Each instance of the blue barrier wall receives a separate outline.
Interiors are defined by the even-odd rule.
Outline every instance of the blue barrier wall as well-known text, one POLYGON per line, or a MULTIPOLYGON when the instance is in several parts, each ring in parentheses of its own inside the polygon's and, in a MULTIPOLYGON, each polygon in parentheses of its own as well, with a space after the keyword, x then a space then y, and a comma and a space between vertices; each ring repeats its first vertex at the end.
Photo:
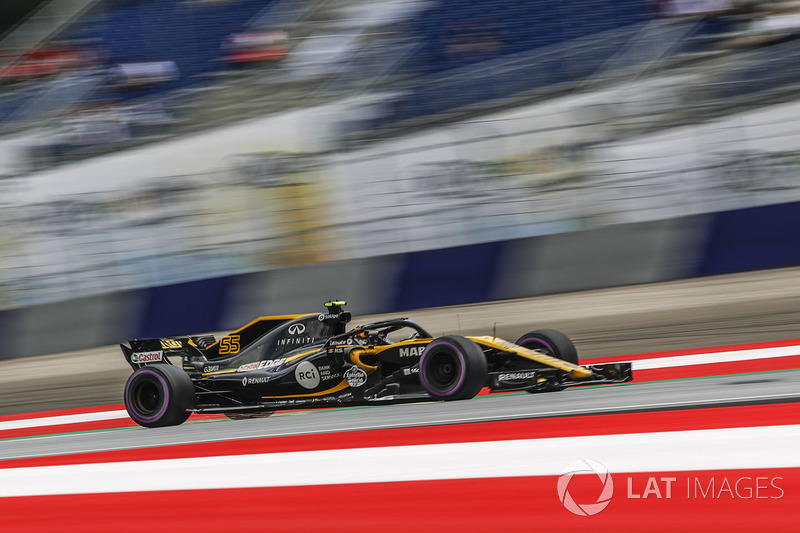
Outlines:
POLYGON ((704 247, 704 256, 695 275, 702 276, 800 265, 800 202, 715 213, 706 245, 704 247))
POLYGON ((212 331, 219 328, 225 307, 227 295, 233 277, 223 277, 145 289, 144 304, 136 337, 141 338, 159 337, 182 334, 188 331, 212 331))
POLYGON ((316 312, 327 298, 347 298, 353 314, 368 314, 538 295, 800 265, 800 202, 660 221, 612 226, 591 230, 405 254, 306 265, 269 271, 90 297, 44 305, 0 311, 0 360, 111 345, 133 338, 233 330, 259 315, 316 312))
POLYGON ((412 253, 397 257, 401 266, 399 275, 395 282, 395 293, 390 306, 392 310, 399 310, 460 304, 488 300, 498 264, 497 258, 502 255, 503 247, 508 243, 500 242, 490 243, 412 253))

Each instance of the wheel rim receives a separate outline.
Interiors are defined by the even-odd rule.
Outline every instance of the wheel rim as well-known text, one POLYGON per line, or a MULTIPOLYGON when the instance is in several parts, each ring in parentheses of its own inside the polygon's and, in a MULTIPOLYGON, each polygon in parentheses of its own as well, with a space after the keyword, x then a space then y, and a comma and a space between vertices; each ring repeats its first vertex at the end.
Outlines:
POLYGON ((138 411, 147 416, 154 414, 158 409, 162 402, 162 396, 158 386, 154 383, 150 381, 144 381, 137 386, 134 392, 134 404, 138 411))
POLYGON ((442 390, 446 390, 452 387, 459 377, 457 360, 454 355, 447 352, 440 352, 433 357, 429 364, 430 373, 428 374, 430 383, 436 388, 442 390))
POLYGON ((131 417, 139 424, 148 426, 159 422, 167 414, 171 399, 170 386, 164 376, 157 370, 153 368, 142 368, 133 374, 126 384, 124 395, 126 408, 131 417))

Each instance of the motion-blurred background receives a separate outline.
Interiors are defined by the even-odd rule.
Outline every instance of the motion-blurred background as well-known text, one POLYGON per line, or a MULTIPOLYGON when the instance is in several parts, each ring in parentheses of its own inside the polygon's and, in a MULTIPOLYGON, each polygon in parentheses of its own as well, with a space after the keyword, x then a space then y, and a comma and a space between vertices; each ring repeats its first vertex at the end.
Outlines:
POLYGON ((800 1, 718 0, 31 0, 3 3, 0 14, 0 255, 0 359, 105 345, 132 338, 230 329, 262 314, 315 311, 328 298, 348 298, 354 313, 373 313, 510 298, 795 265, 800 265, 800 1))

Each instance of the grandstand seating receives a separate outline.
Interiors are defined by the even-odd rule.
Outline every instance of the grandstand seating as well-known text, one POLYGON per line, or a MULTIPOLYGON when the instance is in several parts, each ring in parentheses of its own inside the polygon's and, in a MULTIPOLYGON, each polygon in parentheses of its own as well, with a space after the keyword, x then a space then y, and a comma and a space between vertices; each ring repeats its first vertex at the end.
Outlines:
MULTIPOLYGON (((118 5, 109 4, 82 19, 73 37, 101 42, 110 64, 145 61, 174 61, 181 78, 166 89, 190 83, 199 75, 223 68, 221 46, 226 37, 243 29, 248 22, 270 4, 270 0, 242 0, 231 2, 196 3, 183 0, 140 0, 123 2, 118 5)), ((140 96, 143 90, 126 93, 130 96, 140 96)))
MULTIPOLYGON (((408 69, 411 75, 436 74, 489 59, 553 45, 643 20, 645 0, 495 0, 480 2, 472 0, 432 1, 430 9, 422 10, 409 22, 396 25, 409 36, 421 42, 408 69)), ((108 66, 119 63, 154 61, 173 61, 180 75, 178 80, 153 86, 129 88, 116 87, 86 97, 91 101, 105 101, 138 97, 182 87, 197 81, 199 76, 224 68, 222 45, 228 36, 247 28, 248 24, 274 15, 272 6, 284 5, 279 0, 238 0, 207 2, 184 0, 118 0, 100 2, 58 36, 62 39, 94 43, 102 49, 108 66)), ((537 75, 550 79, 562 77, 563 65, 552 62, 544 65, 537 75)))
POLYGON ((387 104, 383 114, 360 123, 349 124, 346 129, 355 136, 419 119, 549 86, 583 80, 595 73, 622 47, 626 46, 642 27, 646 18, 646 0, 496 0, 478 3, 471 0, 448 0, 440 2, 417 18, 405 31, 423 43, 405 67, 417 77, 400 89, 399 96, 387 104))
POLYGON ((0 123, 8 121, 14 120, 20 111, 28 106, 31 102, 35 100, 37 93, 36 87, 27 87, 19 90, 0 95, 0 123))
POLYGON ((414 32, 424 40, 425 46, 419 58, 426 63, 428 72, 439 72, 501 55, 512 54, 544 46, 548 46, 642 21, 645 17, 645 0, 494 0, 490 2, 476 2, 472 0, 450 0, 440 3, 419 18, 414 32))
MULTIPOLYGON (((591 75, 631 34, 623 32, 614 37, 602 37, 621 27, 629 28, 645 19, 645 0, 440 0, 421 10, 412 19, 393 25, 391 30, 413 53, 398 79, 414 79, 399 90, 407 95, 391 103, 388 116, 378 117, 366 129, 390 126, 407 119, 439 114, 454 108, 511 95, 537 87, 579 80, 591 75), (482 68, 478 76, 464 72, 487 60, 496 67, 498 61, 513 63, 513 68, 482 68), (573 47, 571 43, 584 39, 591 41, 573 47), (453 72, 460 73, 453 83, 453 72)), ((231 34, 248 29, 256 22, 262 27, 287 0, 240 0, 218 1, 176 0, 103 0, 58 36, 62 39, 94 43, 103 50, 106 66, 134 62, 172 61, 181 76, 176 80, 148 86, 125 87, 109 83, 97 86, 82 97, 86 103, 105 104, 121 99, 137 98, 155 93, 178 94, 172 90, 186 87, 225 67, 223 43, 231 34)), ((21 117, 13 110, 27 94, 7 95, 0 99, 0 122, 21 117)), ((367 71, 354 60, 352 75, 360 75, 367 71)), ((373 54, 357 54, 374 62, 377 48, 373 54)))
MULTIPOLYGON (((551 87, 585 80, 605 68, 606 62, 635 39, 639 33, 649 31, 640 23, 547 46, 540 47, 476 64, 434 73, 413 79, 388 102, 380 116, 357 120, 346 126, 349 136, 356 137, 405 125, 476 105, 480 105, 551 87)), ((637 60, 630 58, 632 64, 637 60)))

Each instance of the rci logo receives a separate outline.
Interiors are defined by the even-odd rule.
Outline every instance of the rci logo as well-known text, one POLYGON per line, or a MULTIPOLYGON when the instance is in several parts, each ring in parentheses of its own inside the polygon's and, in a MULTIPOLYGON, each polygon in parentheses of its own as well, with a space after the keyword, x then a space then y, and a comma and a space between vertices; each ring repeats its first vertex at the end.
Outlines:
POLYGON ((557 485, 558 497, 567 510, 579 516, 591 516, 599 513, 608 506, 613 495, 613 479, 605 466, 598 462, 588 459, 583 459, 570 464, 558 479, 557 485), (570 494, 568 485, 575 474, 593 474, 597 475, 602 484, 602 490, 594 503, 577 503, 570 494))
POLYGON ((288 332, 293 335, 297 335, 302 334, 305 330, 305 325, 303 324, 298 323, 292 325, 288 327, 288 332))
POLYGON ((320 375, 316 366, 312 363, 308 361, 303 361, 295 368, 295 379, 301 386, 307 389, 312 389, 318 386, 320 382, 320 375))

